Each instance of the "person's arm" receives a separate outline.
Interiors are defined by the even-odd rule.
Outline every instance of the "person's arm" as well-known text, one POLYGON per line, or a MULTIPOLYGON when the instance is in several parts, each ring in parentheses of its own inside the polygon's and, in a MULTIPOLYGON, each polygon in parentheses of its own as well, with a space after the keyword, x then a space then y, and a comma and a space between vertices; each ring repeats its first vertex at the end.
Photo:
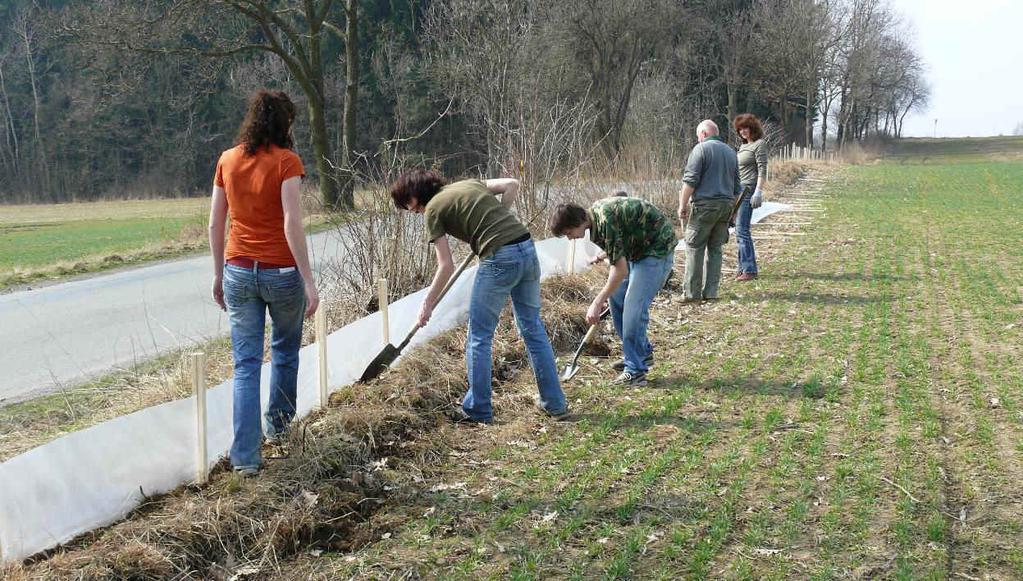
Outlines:
POLYGON ((604 286, 594 299, 587 311, 586 319, 588 324, 594 325, 599 321, 602 311, 606 308, 606 304, 609 298, 618 288, 628 274, 628 266, 625 258, 623 257, 612 263, 609 272, 607 281, 604 286))
POLYGON ((453 260, 447 236, 443 236, 434 240, 435 253, 438 267, 426 296, 423 300, 419 312, 417 322, 418 327, 424 327, 432 316, 432 312, 438 301, 438 297, 446 285, 454 270, 453 260))
POLYGON ((588 264, 593 265, 599 262, 603 261, 607 259, 607 254, 601 250, 599 253, 588 261, 588 264))
POLYGON ((520 183, 517 179, 511 178, 498 178, 494 179, 488 179, 484 182, 488 190, 495 195, 500 195, 502 205, 507 208, 511 207, 517 199, 520 188, 520 183))
POLYGON ((311 317, 318 308, 319 296, 311 270, 306 242, 301 205, 301 177, 297 176, 284 180, 281 187, 281 193, 284 216, 284 226, 286 239, 304 284, 304 291, 306 299, 306 306, 305 317, 311 317))
POLYGON ((678 218, 681 223, 685 223, 688 217, 690 200, 696 188, 688 183, 684 183, 679 195, 679 199, 678 218))
POLYGON ((751 198, 751 207, 756 208, 761 207, 763 200, 763 189, 766 179, 768 158, 767 146, 762 140, 758 145, 755 151, 755 158, 758 174, 755 190, 751 198))
POLYGON ((226 311, 223 289, 223 272, 225 249, 225 237, 228 206, 225 189, 215 185, 213 189, 209 222, 209 243, 214 265, 214 276, 212 284, 212 295, 215 302, 221 309, 226 311))
POLYGON ((701 182, 703 170, 703 148, 701 143, 694 147, 689 156, 683 175, 683 186, 680 192, 679 197, 678 218, 680 222, 684 224, 688 217, 690 199, 701 182))
POLYGON ((762 190, 766 182, 768 166, 768 145, 762 140, 761 140, 755 152, 755 159, 758 172, 758 176, 756 186, 756 190, 762 190))

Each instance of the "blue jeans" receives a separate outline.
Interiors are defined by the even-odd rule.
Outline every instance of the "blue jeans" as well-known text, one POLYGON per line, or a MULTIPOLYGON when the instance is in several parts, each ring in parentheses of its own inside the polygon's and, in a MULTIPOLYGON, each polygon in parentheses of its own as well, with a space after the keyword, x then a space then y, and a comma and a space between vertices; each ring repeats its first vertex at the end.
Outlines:
POLYGON ((750 202, 754 187, 750 185, 743 185, 743 198, 736 215, 736 234, 738 253, 738 273, 758 274, 754 245, 751 233, 751 220, 753 209, 750 202))
POLYGON ((262 464, 261 447, 263 432, 260 419, 260 380, 263 357, 266 313, 268 308, 272 322, 270 398, 265 417, 269 434, 279 434, 285 430, 295 414, 297 379, 305 302, 303 281, 297 269, 250 269, 225 264, 223 286, 230 322, 234 363, 233 396, 233 419, 234 437, 230 452, 231 464, 237 468, 257 468, 262 464))
POLYGON ((649 321, 649 308, 654 298, 666 282, 674 261, 674 254, 663 257, 646 257, 640 260, 628 263, 629 273, 627 277, 609 298, 609 303, 614 327, 623 344, 625 370, 633 374, 646 373, 648 369, 644 360, 654 351, 647 337, 649 321))
POLYGON ((466 354, 469 388, 463 399, 462 408, 470 418, 483 421, 492 420, 493 414, 491 397, 492 377, 492 344, 500 313, 510 296, 519 333, 524 340, 538 387, 541 405, 551 414, 559 414, 567 411, 567 405, 561 388, 553 351, 540 316, 540 268, 533 241, 528 240, 520 243, 502 246, 495 254, 481 261, 471 294, 466 354))

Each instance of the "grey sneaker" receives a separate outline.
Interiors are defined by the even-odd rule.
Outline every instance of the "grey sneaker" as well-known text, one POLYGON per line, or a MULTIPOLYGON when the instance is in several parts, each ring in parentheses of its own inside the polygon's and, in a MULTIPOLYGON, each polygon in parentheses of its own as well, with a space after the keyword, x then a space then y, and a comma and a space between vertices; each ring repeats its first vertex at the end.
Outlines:
POLYGON ((260 469, 259 467, 251 466, 246 466, 242 467, 235 467, 234 470, 235 473, 244 478, 252 478, 258 476, 260 469))
MULTIPOLYGON (((625 359, 620 359, 611 365, 613 370, 620 372, 624 371, 625 367, 625 359)), ((654 358, 652 353, 646 357, 644 361, 645 365, 649 368, 652 367, 654 358)))
POLYGON ((612 385, 619 385, 633 387, 640 387, 648 385, 648 381, 645 373, 632 373, 628 371, 624 371, 612 381, 612 385))

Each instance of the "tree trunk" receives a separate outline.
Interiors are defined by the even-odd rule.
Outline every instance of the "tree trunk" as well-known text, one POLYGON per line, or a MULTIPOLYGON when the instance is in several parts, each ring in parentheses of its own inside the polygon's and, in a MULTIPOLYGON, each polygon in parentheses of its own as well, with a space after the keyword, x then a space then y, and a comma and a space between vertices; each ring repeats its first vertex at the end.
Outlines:
POLYGON ((346 86, 342 125, 342 141, 339 177, 340 205, 347 209, 354 208, 354 186, 355 182, 354 159, 354 151, 356 135, 356 120, 359 76, 358 0, 346 0, 345 6, 346 22, 345 47, 346 63, 346 86))
POLYGON ((33 102, 33 113, 35 148, 36 157, 39 163, 42 176, 42 188, 46 197, 51 201, 56 201, 54 195, 50 190, 50 171, 45 149, 41 138, 40 123, 39 117, 41 108, 35 71, 34 55, 33 55, 29 30, 28 17, 21 21, 22 29, 18 31, 23 40, 33 102))
POLYGON ((330 209, 340 209, 342 205, 338 189, 337 172, 330 162, 328 154, 330 150, 325 111, 326 105, 321 48, 322 21, 311 20, 308 41, 308 71, 307 75, 309 89, 308 93, 308 105, 310 117, 310 133, 311 143, 315 158, 315 166, 319 175, 319 192, 324 205, 330 209))
POLYGON ((319 178, 319 189, 320 197, 326 207, 333 209, 337 209, 339 205, 339 195, 335 173, 328 160, 329 143, 322 96, 322 84, 319 88, 319 96, 309 95, 308 104, 310 131, 310 139, 314 157, 314 162, 319 178))
POLYGON ((0 94, 3 102, 7 128, 4 138, 11 153, 12 161, 12 173, 20 176, 20 155, 18 138, 10 105, 1 62, 0 65, 0 94))
POLYGON ((738 88, 734 79, 730 78, 726 86, 727 94, 727 111, 729 128, 727 132, 728 135, 733 135, 735 130, 732 125, 737 115, 737 94, 738 88))
POLYGON ((812 103, 815 91, 810 89, 809 84, 806 96, 806 104, 804 120, 805 131, 804 138, 806 147, 812 150, 813 148, 813 107, 812 103))

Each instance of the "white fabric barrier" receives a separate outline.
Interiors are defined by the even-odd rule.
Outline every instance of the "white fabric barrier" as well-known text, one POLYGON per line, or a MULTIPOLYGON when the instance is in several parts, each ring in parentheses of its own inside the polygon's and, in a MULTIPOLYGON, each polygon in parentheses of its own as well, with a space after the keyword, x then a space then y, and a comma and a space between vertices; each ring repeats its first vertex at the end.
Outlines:
POLYGON ((751 224, 755 224, 775 213, 789 209, 792 207, 787 204, 775 202, 764 202, 760 207, 753 210, 751 220, 751 224))
MULTIPOLYGON (((67 435, 0 464, 0 560, 18 561, 71 539, 80 534, 122 519, 143 500, 144 495, 160 494, 194 480, 197 472, 195 396, 141 410, 67 435)), ((354 382, 384 346, 380 313, 372 314, 335 331, 327 338, 330 391, 354 382)), ((232 438, 232 383, 230 379, 207 392, 208 420, 207 442, 210 467, 228 452, 232 438)), ((465 321, 476 267, 466 270, 435 310, 430 323, 415 336, 407 350, 465 321)), ((315 343, 301 349, 298 381, 297 416, 304 416, 318 404, 318 353, 315 343)), ((395 345, 412 328, 425 288, 388 306, 391 336, 395 345)), ((567 271, 569 241, 561 237, 536 242, 543 277, 567 271)), ((574 259, 576 272, 584 271, 599 249, 588 241, 577 241, 574 259)), ((262 409, 266 409, 269 393, 270 364, 264 364, 261 372, 262 409)))

